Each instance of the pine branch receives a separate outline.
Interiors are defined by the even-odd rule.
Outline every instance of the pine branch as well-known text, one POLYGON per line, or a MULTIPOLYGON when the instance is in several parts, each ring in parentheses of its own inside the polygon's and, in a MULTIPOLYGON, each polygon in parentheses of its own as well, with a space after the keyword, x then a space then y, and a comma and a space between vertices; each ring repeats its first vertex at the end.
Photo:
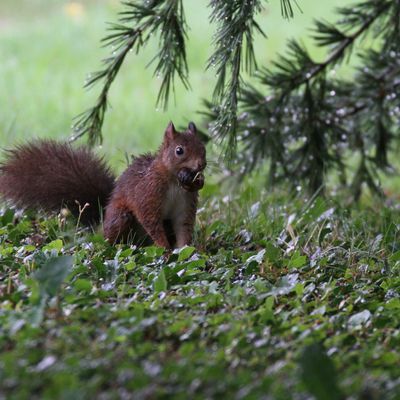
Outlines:
POLYGON ((245 117, 240 120, 238 125, 240 152, 239 173, 248 173, 266 159, 270 164, 270 182, 287 181, 294 187, 300 188, 304 185, 312 193, 325 183, 327 172, 335 170, 339 171, 342 183, 346 183, 346 157, 354 153, 360 153, 362 163, 351 184, 351 188, 355 196, 360 195, 362 186, 365 182, 374 193, 381 194, 378 175, 372 171, 388 170, 390 145, 394 139, 400 140, 400 18, 400 2, 388 0, 362 0, 357 4, 337 10, 340 19, 335 25, 324 21, 315 21, 314 41, 320 46, 330 50, 324 62, 316 63, 302 45, 296 41, 289 42, 287 55, 280 57, 273 70, 262 69, 260 80, 266 87, 267 96, 258 89, 248 85, 242 89, 240 101, 245 117), (328 69, 351 57, 353 48, 359 39, 373 32, 375 41, 370 50, 361 54, 360 66, 351 80, 338 79, 335 74, 327 74, 328 69), (379 46, 380 50, 371 50, 379 46))
MULTIPOLYGON (((303 83, 309 81, 322 72, 329 66, 335 65, 344 58, 346 50, 351 49, 353 43, 365 33, 376 20, 380 18, 383 13, 390 7, 390 2, 386 1, 386 2, 383 1, 381 5, 377 8, 376 12, 366 16, 364 22, 362 22, 360 27, 352 34, 347 36, 338 30, 327 29, 323 30, 321 24, 319 26, 319 32, 314 37, 318 43, 322 46, 338 43, 328 58, 323 62, 316 65, 306 76, 303 83)), ((340 13, 347 15, 349 14, 348 9, 343 9, 340 13)), ((362 21, 352 19, 353 23, 359 23, 362 21)), ((330 27, 326 24, 326 28, 330 27)))
POLYGON ((120 24, 111 24, 109 28, 110 34, 101 40, 105 47, 112 47, 112 54, 103 61, 104 68, 91 75, 85 84, 85 88, 90 88, 99 83, 103 84, 102 89, 94 106, 78 116, 75 121, 74 128, 74 134, 71 138, 71 142, 87 133, 90 145, 103 140, 101 132, 108 103, 109 90, 129 52, 133 50, 137 53, 147 44, 151 37, 161 31, 160 40, 160 50, 150 63, 157 61, 154 74, 162 77, 160 89, 157 102, 165 107, 174 84, 174 78, 176 73, 187 89, 189 87, 185 45, 186 33, 186 25, 182 0, 147 0, 143 2, 137 1, 128 1, 123 3, 126 9, 120 13, 120 24))
MULTIPOLYGON (((214 40, 215 51, 209 60, 207 68, 216 68, 217 81, 214 91, 214 102, 221 104, 218 115, 211 129, 214 136, 222 139, 227 138, 226 155, 229 160, 236 152, 236 134, 238 126, 238 120, 237 116, 239 99, 242 88, 241 72, 244 66, 245 71, 251 74, 257 69, 256 59, 253 44, 255 32, 265 36, 261 28, 255 20, 255 16, 262 10, 261 0, 210 0, 210 6, 213 11, 210 20, 219 24, 214 40)), ((292 2, 300 9, 296 0, 281 0, 281 11, 284 18, 294 18, 294 13, 292 2)))
POLYGON ((221 104, 220 111, 213 127, 213 133, 217 136, 223 138, 228 137, 229 143, 227 148, 233 150, 235 146, 235 134, 237 127, 237 119, 238 97, 241 86, 241 71, 243 64, 247 72, 252 72, 257 66, 253 47, 254 31, 263 34, 262 30, 255 20, 256 14, 261 11, 261 0, 211 0, 209 5, 213 11, 210 17, 211 22, 219 24, 214 37, 215 50, 209 60, 207 67, 216 69, 217 80, 214 92, 214 101, 221 104))
POLYGON ((338 64, 345 58, 346 54, 352 47, 355 41, 365 34, 374 22, 381 17, 382 14, 390 8, 390 1, 385 1, 379 2, 379 6, 374 0, 374 12, 368 10, 367 14, 361 14, 357 8, 344 8, 339 10, 340 14, 346 15, 347 18, 346 23, 341 23, 349 29, 349 23, 360 25, 353 34, 346 34, 328 23, 319 21, 315 23, 315 31, 314 38, 319 46, 334 46, 327 59, 320 63, 315 63, 311 58, 305 48, 296 41, 290 41, 288 46, 289 50, 289 57, 281 56, 278 62, 273 63, 278 71, 264 70, 265 77, 262 80, 263 83, 274 88, 280 88, 284 95, 311 81, 325 71, 328 67, 332 67, 338 64))
MULTIPOLYGON (((112 55, 103 60, 103 69, 89 77, 84 87, 89 88, 100 82, 103 86, 94 106, 75 118, 73 141, 87 133, 90 145, 102 141, 102 128, 108 104, 109 90, 129 52, 133 50, 137 53, 146 45, 152 35, 159 35, 159 50, 150 63, 155 63, 155 70, 154 74, 162 78, 157 103, 165 108, 174 86, 174 79, 177 75, 185 87, 189 88, 185 43, 187 26, 185 20, 182 0, 138 0, 122 2, 127 8, 120 13, 119 23, 110 25, 110 34, 103 39, 104 46, 113 48, 112 55)), ((263 33, 253 17, 261 10, 261 0, 211 0, 210 4, 213 10, 210 20, 219 24, 214 40, 215 51, 208 64, 208 68, 215 67, 217 71, 217 82, 214 94, 222 106, 215 129, 222 138, 229 134, 230 141, 234 145, 237 120, 238 97, 241 87, 241 72, 243 67, 250 72, 256 67, 255 55, 253 46, 254 32, 263 33)), ((296 0, 281 0, 282 15, 286 18, 291 18, 294 14, 292 2, 299 8, 296 0)))
MULTIPOLYGON (((282 16, 286 19, 289 19, 294 18, 294 8, 293 8, 291 0, 281 0, 281 12, 282 16)), ((292 1, 301 13, 301 9, 297 1, 295 0, 292 1)))

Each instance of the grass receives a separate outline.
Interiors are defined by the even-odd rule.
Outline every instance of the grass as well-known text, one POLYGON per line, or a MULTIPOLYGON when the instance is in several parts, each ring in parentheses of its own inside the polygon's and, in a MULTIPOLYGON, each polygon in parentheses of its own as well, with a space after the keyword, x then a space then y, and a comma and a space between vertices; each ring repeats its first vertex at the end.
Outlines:
POLYGON ((186 247, 166 259, 162 257, 162 249, 151 247, 138 249, 125 245, 109 246, 101 236, 74 229, 74 222, 45 218, 15 217, 9 209, 0 218, 0 397, 17 399, 90 398, 219 398, 256 399, 265 397, 277 399, 309 398, 313 395, 318 399, 397 399, 400 395, 398 367, 400 288, 399 210, 384 206, 350 211, 342 208, 340 202, 317 199, 307 203, 301 198, 288 200, 286 195, 258 193, 250 186, 235 196, 221 200, 221 192, 210 193, 198 215, 195 247, 186 247))

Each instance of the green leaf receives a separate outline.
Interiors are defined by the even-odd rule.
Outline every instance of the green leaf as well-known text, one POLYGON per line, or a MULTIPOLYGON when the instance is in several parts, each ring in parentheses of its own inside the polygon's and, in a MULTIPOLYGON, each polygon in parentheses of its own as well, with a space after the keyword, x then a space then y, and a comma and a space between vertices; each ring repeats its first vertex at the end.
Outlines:
POLYGON ((15 214, 13 209, 7 209, 2 216, 1 219, 2 226, 4 226, 8 225, 8 224, 13 222, 14 214, 15 214))
POLYGON ((69 273, 72 267, 73 263, 73 256, 61 256, 51 258, 35 273, 34 277, 39 283, 41 291, 49 296, 55 296, 62 283, 69 273))
POLYGON ((281 250, 273 245, 270 241, 266 245, 265 250, 265 254, 267 258, 270 262, 275 263, 278 259, 281 252, 281 250))
POLYGON ((78 279, 74 282, 74 286, 77 291, 82 291, 87 293, 91 293, 90 292, 92 288, 92 284, 89 280, 85 279, 78 279))
POLYGON ((38 304, 37 304, 28 311, 27 316, 27 321, 34 326, 37 326, 43 321, 45 308, 46 304, 46 300, 45 297, 42 297, 39 302, 38 304))
POLYGON ((133 251, 131 248, 127 248, 120 252, 118 256, 119 256, 119 259, 121 259, 131 256, 133 251))
POLYGON ((187 260, 195 251, 196 249, 193 247, 185 246, 179 250, 178 262, 187 260))
POLYGON ((305 265, 307 261, 307 257, 305 256, 293 256, 290 260, 288 264, 288 267, 291 268, 299 268, 305 265))
POLYGON ((145 253, 147 256, 152 258, 159 257, 163 254, 164 250, 163 248, 155 246, 150 246, 145 248, 145 253))
POLYGON ((299 297, 303 296, 304 290, 304 284, 302 283, 297 283, 294 288, 295 291, 298 297, 299 295, 299 297))
POLYGON ((159 292, 166 291, 167 289, 167 282, 164 270, 161 270, 157 276, 153 281, 153 288, 154 292, 158 293, 159 292))
POLYGON ((400 299, 398 298, 393 298, 386 303, 384 307, 389 310, 396 310, 400 309, 400 299))
POLYGON ((302 353, 299 361, 301 369, 301 380, 309 392, 318 400, 336 400, 343 399, 343 396, 337 384, 337 374, 332 361, 326 354, 322 346, 317 344, 312 344, 305 348, 302 353))
POLYGON ((61 239, 56 239, 45 246, 44 245, 43 250, 55 250, 58 252, 60 252, 61 251, 63 247, 63 243, 61 239))
POLYGON ((265 300, 265 302, 262 307, 259 308, 258 313, 260 320, 261 323, 266 323, 274 320, 274 313, 273 309, 274 305, 274 298, 275 297, 271 296, 265 300))
POLYGON ((391 351, 385 353, 380 357, 379 362, 383 367, 383 365, 388 366, 392 365, 394 366, 398 366, 400 361, 400 355, 391 351))
POLYGON ((400 250, 398 250, 398 251, 391 255, 389 259, 391 261, 389 262, 395 263, 399 261, 400 261, 400 250))
POLYGON ((131 271, 136 267, 136 263, 134 261, 130 261, 124 265, 124 267, 127 271, 131 271))
POLYGON ((199 260, 195 260, 189 261, 183 264, 182 266, 188 270, 190 270, 200 268, 204 268, 206 264, 206 261, 203 259, 197 259, 199 260))

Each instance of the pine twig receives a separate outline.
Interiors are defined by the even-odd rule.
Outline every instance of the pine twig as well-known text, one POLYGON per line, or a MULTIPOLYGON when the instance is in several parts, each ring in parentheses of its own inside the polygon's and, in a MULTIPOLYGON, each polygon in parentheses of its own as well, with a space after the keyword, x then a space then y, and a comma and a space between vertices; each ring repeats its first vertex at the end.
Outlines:
MULTIPOLYGON (((289 42, 289 55, 281 56, 273 70, 265 69, 260 72, 260 82, 266 86, 267 95, 253 86, 247 86, 241 92, 240 101, 246 116, 239 121, 240 149, 238 168, 241 175, 252 171, 266 159, 270 162, 270 182, 287 181, 293 187, 305 187, 311 192, 325 183, 327 173, 334 170, 343 175, 347 168, 346 164, 347 156, 357 153, 361 155, 365 166, 360 167, 350 188, 359 195, 364 182, 374 192, 380 194, 379 177, 374 171, 386 171, 389 166, 390 143, 400 138, 399 131, 400 112, 398 105, 400 82, 400 2, 388 0, 359 0, 358 4, 338 9, 340 19, 334 24, 316 20, 314 38, 316 44, 328 50, 328 55, 323 62, 315 62, 304 47, 296 41, 289 42), (339 64, 352 55, 351 51, 360 38, 373 31, 375 41, 368 51, 361 54, 361 66, 355 68, 355 74, 351 81, 326 73, 329 68, 339 64)), ((347 179, 341 183, 347 186, 347 179)))
POLYGON ((157 102, 166 107, 170 92, 173 87, 175 74, 179 77, 185 87, 189 87, 185 45, 186 35, 186 24, 183 7, 182 0, 151 0, 141 1, 137 0, 123 2, 126 8, 120 15, 119 23, 110 25, 110 34, 102 39, 103 46, 112 48, 112 54, 103 61, 104 68, 91 76, 85 84, 85 88, 90 88, 99 82, 103 83, 102 89, 94 106, 76 117, 74 128, 74 133, 70 140, 73 141, 84 135, 88 135, 89 145, 102 141, 102 128, 108 104, 109 90, 129 52, 134 50, 137 54, 146 45, 152 36, 159 34, 160 49, 150 63, 157 61, 154 74, 162 77, 160 89, 157 102))

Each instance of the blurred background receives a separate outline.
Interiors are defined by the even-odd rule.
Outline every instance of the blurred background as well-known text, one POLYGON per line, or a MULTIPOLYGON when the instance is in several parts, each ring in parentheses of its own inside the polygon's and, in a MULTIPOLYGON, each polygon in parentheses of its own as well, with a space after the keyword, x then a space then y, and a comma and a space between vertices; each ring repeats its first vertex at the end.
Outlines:
MULTIPOLYGON (((88 74, 101 68, 101 59, 108 55, 108 49, 101 48, 100 39, 105 36, 108 22, 116 22, 123 5, 117 0, 87 0, 83 1, 43 0, 0 0, 0 141, 2 148, 32 137, 49 137, 63 139, 70 137, 73 118, 93 105, 99 86, 89 91, 82 88, 88 74)), ((170 101, 168 110, 156 109, 156 100, 160 82, 153 74, 153 66, 147 66, 157 50, 157 39, 140 55, 131 54, 126 61, 111 90, 110 107, 105 120, 103 145, 101 151, 107 154, 115 169, 120 170, 125 166, 125 153, 135 154, 156 149, 168 120, 173 120, 176 126, 185 126, 191 119, 201 126, 202 117, 198 112, 202 110, 202 99, 210 98, 215 83, 213 71, 205 71, 205 66, 212 51, 211 43, 214 27, 209 24, 207 1, 185 0, 187 19, 189 26, 188 50, 191 90, 186 92, 180 82, 176 82, 175 100, 170 101)), ((269 38, 259 37, 255 43, 259 66, 269 65, 279 52, 284 52, 286 39, 293 37, 299 38, 311 49, 314 57, 322 57, 318 49, 312 46, 307 36, 313 19, 323 17, 330 20, 335 6, 346 4, 346 0, 335 0, 328 2, 318 2, 310 0, 298 0, 303 12, 296 11, 296 18, 290 22, 281 17, 280 2, 276 0, 268 2, 258 21, 269 38)))

